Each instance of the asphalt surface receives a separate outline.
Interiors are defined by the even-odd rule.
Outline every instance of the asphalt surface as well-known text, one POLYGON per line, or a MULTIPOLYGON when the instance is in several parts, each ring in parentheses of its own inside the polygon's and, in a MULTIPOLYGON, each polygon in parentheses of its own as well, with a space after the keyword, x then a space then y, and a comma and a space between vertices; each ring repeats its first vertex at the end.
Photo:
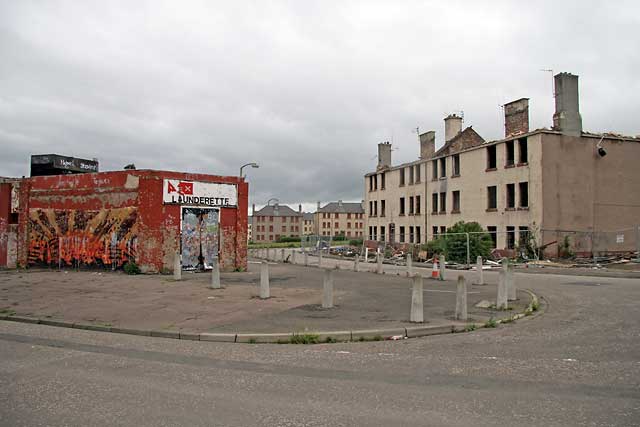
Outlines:
MULTIPOLYGON (((231 344, 139 337, 0 321, 0 424, 9 426, 64 425, 210 426, 291 426, 500 425, 552 425, 625 426, 640 425, 640 279, 515 274, 522 287, 532 289, 546 301, 543 314, 493 329, 399 341, 329 344, 311 346, 231 344)), ((485 273, 491 281, 494 273, 485 273)))

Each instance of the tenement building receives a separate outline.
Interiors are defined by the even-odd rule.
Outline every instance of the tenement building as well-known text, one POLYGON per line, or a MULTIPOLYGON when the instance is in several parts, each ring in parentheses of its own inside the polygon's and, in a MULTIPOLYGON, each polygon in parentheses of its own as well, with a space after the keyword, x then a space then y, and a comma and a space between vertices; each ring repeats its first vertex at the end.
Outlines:
POLYGON ((282 237, 300 237, 302 232, 303 220, 302 208, 300 204, 298 211, 294 210, 288 206, 276 204, 272 205, 268 205, 257 211, 254 204, 252 208, 253 241, 257 243, 273 242, 277 241, 282 237))
MULTIPOLYGON (((416 161, 394 166, 391 161, 391 145, 387 143, 378 144, 378 163, 376 171, 365 174, 365 227, 367 240, 397 244, 408 243, 422 243, 437 236, 459 221, 478 222, 491 234, 495 248, 514 249, 529 232, 535 233, 538 242, 546 247, 548 256, 556 255, 563 230, 572 230, 593 233, 637 227, 640 216, 640 174, 636 172, 640 155, 640 138, 608 133, 591 133, 583 131, 579 109, 578 76, 567 73, 555 74, 555 109, 552 128, 529 130, 528 98, 519 99, 504 105, 505 138, 487 142, 470 126, 463 129, 463 119, 455 114, 445 118, 445 145, 435 151, 435 131, 420 134, 420 156, 416 161)), ((633 242, 622 241, 617 249, 633 251, 633 242)))
POLYGON ((342 235, 348 238, 364 238, 364 210, 361 203, 351 203, 340 201, 329 203, 322 207, 318 201, 318 207, 314 218, 316 229, 316 234, 320 236, 337 236, 342 235))

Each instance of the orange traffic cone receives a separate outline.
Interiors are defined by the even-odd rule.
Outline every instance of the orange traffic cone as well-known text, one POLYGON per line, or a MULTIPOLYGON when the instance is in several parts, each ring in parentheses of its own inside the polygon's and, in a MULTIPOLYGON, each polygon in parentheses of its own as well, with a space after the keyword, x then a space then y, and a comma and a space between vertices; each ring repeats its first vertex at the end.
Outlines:
POLYGON ((432 271, 431 278, 434 279, 439 279, 440 275, 439 274, 439 268, 437 255, 436 257, 434 254, 432 271))

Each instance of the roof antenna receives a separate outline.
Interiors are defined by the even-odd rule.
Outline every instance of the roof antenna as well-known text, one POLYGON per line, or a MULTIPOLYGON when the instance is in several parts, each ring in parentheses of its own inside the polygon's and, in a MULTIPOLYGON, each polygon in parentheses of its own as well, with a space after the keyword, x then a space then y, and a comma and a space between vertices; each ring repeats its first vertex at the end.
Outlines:
POLYGON ((551 74, 552 82, 551 84, 552 88, 552 97, 555 98, 555 84, 553 76, 554 76, 553 71, 552 69, 540 69, 539 71, 552 73, 551 74))

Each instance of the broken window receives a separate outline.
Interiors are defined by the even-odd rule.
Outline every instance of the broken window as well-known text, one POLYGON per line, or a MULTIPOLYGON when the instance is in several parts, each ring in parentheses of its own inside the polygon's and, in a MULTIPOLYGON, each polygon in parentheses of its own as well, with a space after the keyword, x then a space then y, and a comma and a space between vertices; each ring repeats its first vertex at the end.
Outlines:
POLYGON ((415 182, 418 183, 421 181, 421 166, 422 165, 418 164, 416 165, 415 166, 415 182))
POLYGON ((440 226, 440 234, 446 234, 447 230, 447 227, 445 226, 440 226))
POLYGON ((519 207, 523 208, 527 208, 528 206, 528 182, 520 182, 519 185, 519 197, 520 195, 519 202, 519 207))
POLYGON ((446 177, 446 158, 444 157, 440 159, 440 177, 446 177))
POLYGON ((415 229, 416 243, 420 244, 421 242, 421 228, 420 226, 416 226, 415 229))
POLYGON ((419 195, 415 196, 415 213, 416 215, 420 215, 421 211, 421 197, 422 196, 419 195))
POLYGON ((413 184, 414 182, 414 170, 413 166, 409 166, 409 184, 413 184))
POLYGON ((508 226, 506 227, 507 235, 507 249, 514 249, 515 247, 515 227, 513 226, 508 226))
POLYGON ((497 227, 495 226, 488 226, 487 229, 488 232, 492 242, 492 248, 497 248, 497 227))
POLYGON ((452 156, 453 166, 453 171, 452 176, 455 177, 460 176, 460 158, 459 154, 456 154, 452 156))
POLYGON ((380 174, 381 180, 381 190, 384 190, 385 188, 386 175, 384 172, 380 174))
POLYGON ((380 241, 384 242, 385 240, 385 226, 380 226, 380 241))
POLYGON ((487 188, 487 210, 496 210, 497 208, 497 187, 495 186, 490 186, 488 187, 487 188))
POLYGON ((401 197, 399 202, 400 204, 400 215, 405 215, 405 198, 403 197, 401 197))
POLYGON ((404 186, 405 184, 405 170, 404 168, 400 168, 399 170, 400 178, 399 184, 400 186, 404 186))
MULTIPOLYGON (((377 211, 378 205, 377 201, 374 201, 374 216, 377 216, 377 211)), ((337 215, 336 213, 336 217, 337 219, 337 215)))
POLYGON ((437 193, 433 193, 432 196, 432 213, 436 214, 438 211, 438 195, 437 193))
POLYGON ((440 208, 439 212, 441 213, 445 213, 446 211, 446 192, 442 192, 444 193, 440 193, 440 208))
POLYGON ((381 200, 381 211, 380 216, 383 217, 385 216, 386 205, 385 200, 381 200))
POLYGON ((409 198, 409 215, 413 215, 414 213, 414 198, 415 197, 411 196, 409 198))
POLYGON ((519 229, 519 245, 520 247, 524 247, 527 243, 529 235, 529 231, 528 226, 520 226, 519 229))
POLYGON ((494 145, 487 147, 487 170, 495 170, 497 167, 496 145, 494 145))
POLYGON ((437 237, 438 233, 438 228, 437 226, 433 226, 432 229, 433 238, 435 239, 437 237))
POLYGON ((460 211, 460 191, 453 191, 452 193, 453 199, 452 213, 459 213, 460 211))
POLYGON ((374 190, 377 190, 377 175, 373 175, 374 186, 374 190))
POLYGON ((432 180, 437 180, 438 178, 438 162, 437 160, 433 160, 432 163, 432 180))
POLYGON ((373 176, 369 176, 369 190, 370 192, 373 191, 373 176))
POLYGON ((506 187, 506 196, 507 200, 506 201, 507 209, 515 208, 515 184, 507 184, 506 187))
POLYGON ((523 138, 518 139, 519 153, 519 163, 522 164, 527 164, 528 162, 528 155, 527 138, 525 137, 523 138))
POLYGON ((514 166, 515 162, 515 146, 514 141, 507 141, 505 144, 505 156, 506 154, 505 167, 507 167, 514 166))
POLYGON ((405 228, 404 226, 400 226, 399 229, 399 241, 400 243, 404 243, 405 241, 405 228))
POLYGON ((373 201, 369 201, 369 216, 372 217, 373 215, 373 201))
POLYGON ((409 226, 409 243, 414 243, 414 228, 413 226, 409 226))

